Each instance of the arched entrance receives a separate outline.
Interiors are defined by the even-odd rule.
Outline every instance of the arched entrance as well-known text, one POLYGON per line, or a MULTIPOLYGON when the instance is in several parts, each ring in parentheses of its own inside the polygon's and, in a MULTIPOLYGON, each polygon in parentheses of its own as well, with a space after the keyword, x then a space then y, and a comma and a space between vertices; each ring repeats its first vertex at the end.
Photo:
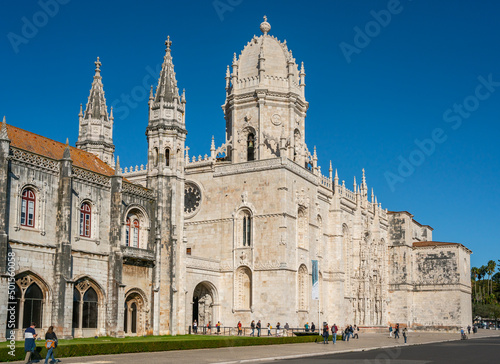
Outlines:
POLYGON ((200 282, 196 287, 193 292, 192 315, 192 322, 197 319, 198 326, 200 329, 205 326, 211 321, 213 326, 215 325, 217 317, 215 307, 218 305, 215 288, 211 283, 207 282, 200 282))
POLYGON ((136 289, 131 289, 126 295, 124 306, 124 329, 125 335, 130 336, 138 335, 138 336, 146 334, 146 326, 147 322, 146 315, 147 312, 145 299, 142 292, 136 289))

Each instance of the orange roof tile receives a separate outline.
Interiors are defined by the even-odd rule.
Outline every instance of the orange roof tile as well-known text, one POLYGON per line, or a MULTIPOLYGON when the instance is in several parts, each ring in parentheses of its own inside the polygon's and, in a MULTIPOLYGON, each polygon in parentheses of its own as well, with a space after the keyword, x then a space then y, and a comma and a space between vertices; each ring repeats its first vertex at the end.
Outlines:
MULTIPOLYGON (((27 131, 7 124, 7 130, 8 136, 11 141, 11 147, 17 148, 56 160, 62 159, 64 150, 67 145, 53 140, 27 131)), ((93 154, 70 146, 70 154, 74 166, 104 175, 111 176, 115 173, 113 168, 93 154)))

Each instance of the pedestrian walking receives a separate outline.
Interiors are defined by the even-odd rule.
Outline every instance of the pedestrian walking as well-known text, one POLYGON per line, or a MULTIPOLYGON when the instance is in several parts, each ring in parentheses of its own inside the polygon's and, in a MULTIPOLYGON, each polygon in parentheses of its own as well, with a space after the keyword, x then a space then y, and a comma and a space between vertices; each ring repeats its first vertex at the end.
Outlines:
POLYGON ((279 337, 281 333, 280 332, 280 322, 278 322, 276 326, 276 336, 279 337))
POLYGON ((271 336, 271 331, 272 327, 271 327, 270 323, 267 324, 268 336, 271 336))
POLYGON ((209 321, 207 325, 207 332, 210 336, 211 332, 211 321, 209 321))
POLYGON ((328 340, 329 332, 328 324, 325 322, 323 326, 323 335, 322 333, 323 338, 323 342, 324 344, 328 344, 328 340))
POLYGON ((284 327, 284 335, 288 336, 288 331, 290 328, 288 323, 287 321, 284 327))
POLYGON ((261 321, 260 319, 256 325, 257 331, 257 336, 260 337, 261 331, 261 321))
POLYGON ((250 336, 255 336, 255 329, 256 327, 255 322, 253 319, 250 326, 252 331, 251 332, 250 336))
POLYGON ((194 320, 193 325, 193 330, 194 334, 197 334, 197 320, 194 320))
POLYGON ((53 330, 53 326, 50 326, 48 330, 45 335, 45 338, 46 342, 45 346, 48 350, 45 360, 45 364, 49 364, 48 363, 49 358, 52 358, 51 363, 55 363, 60 362, 60 360, 54 358, 53 350, 57 347, 57 344, 58 340, 56 335, 54 331, 53 330))
POLYGON ((399 339, 399 324, 396 324, 396 326, 394 332, 394 337, 395 339, 399 339))
POLYGON ((238 335, 241 336, 242 334, 242 326, 241 321, 238 321, 237 327, 238 329, 238 335))
POLYGON ((332 327, 332 340, 333 344, 335 344, 337 339, 337 336, 338 328, 335 323, 332 327))
POLYGON ((220 335, 221 324, 219 320, 216 325, 217 335, 220 335))
POLYGON ((312 322, 311 327, 311 332, 315 333, 313 332, 315 332, 315 327, 316 329, 314 322, 312 322))
POLYGON ((25 340, 25 344, 24 348, 26 353, 25 359, 25 363, 30 363, 31 361, 32 356, 35 350, 36 346, 35 340, 37 336, 35 329, 36 324, 34 323, 36 322, 31 322, 31 325, 25 331, 24 336, 25 340))
POLYGON ((390 325, 389 328, 389 338, 392 338, 393 330, 392 325, 390 325))
POLYGON ((471 332, 471 327, 472 326, 468 325, 467 329, 468 331, 469 336, 471 332))
POLYGON ((408 333, 407 328, 405 327, 402 332, 405 344, 407 343, 407 339, 408 333))

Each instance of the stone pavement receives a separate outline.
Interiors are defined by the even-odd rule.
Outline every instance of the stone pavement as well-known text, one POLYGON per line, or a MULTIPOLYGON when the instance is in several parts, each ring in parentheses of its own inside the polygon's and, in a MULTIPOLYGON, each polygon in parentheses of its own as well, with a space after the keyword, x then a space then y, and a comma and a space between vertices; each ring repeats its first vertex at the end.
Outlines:
MULTIPOLYGON (((113 363, 128 364, 141 362, 154 363, 197 364, 214 363, 225 364, 268 361, 275 359, 288 359, 336 353, 371 350, 405 345, 403 337, 399 339, 389 338, 386 334, 368 333, 360 335, 360 339, 352 339, 348 342, 339 341, 333 346, 331 340, 327 346, 321 343, 312 343, 292 344, 206 349, 159 352, 93 356, 85 357, 63 358, 62 363, 67 364, 77 364, 81 363, 92 364, 109 364, 113 363)), ((460 333, 419 333, 409 332, 408 345, 419 345, 429 343, 460 340, 460 333)), ((500 330, 479 330, 478 334, 470 335, 470 339, 494 336, 500 336, 500 330)))

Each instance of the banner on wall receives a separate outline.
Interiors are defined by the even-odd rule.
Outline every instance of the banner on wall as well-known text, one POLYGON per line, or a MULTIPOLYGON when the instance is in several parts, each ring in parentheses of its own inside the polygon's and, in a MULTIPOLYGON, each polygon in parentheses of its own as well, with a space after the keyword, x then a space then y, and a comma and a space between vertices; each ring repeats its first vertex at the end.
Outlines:
POLYGON ((319 273, 318 260, 312 260, 312 300, 319 300, 319 273))

